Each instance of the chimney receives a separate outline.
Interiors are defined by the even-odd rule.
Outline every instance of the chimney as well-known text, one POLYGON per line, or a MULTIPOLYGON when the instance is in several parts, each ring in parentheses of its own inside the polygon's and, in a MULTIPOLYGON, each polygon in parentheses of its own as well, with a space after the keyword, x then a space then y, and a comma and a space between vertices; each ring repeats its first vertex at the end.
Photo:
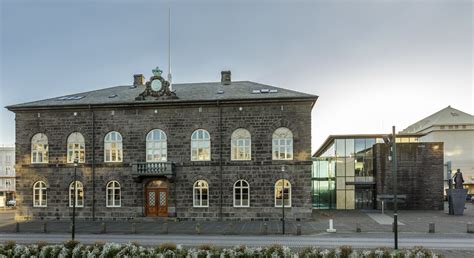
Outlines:
POLYGON ((230 70, 228 71, 221 71, 221 83, 224 85, 230 85, 231 83, 231 72, 230 70))
POLYGON ((136 86, 140 86, 144 85, 145 79, 143 75, 144 74, 136 74, 132 77, 134 77, 134 81, 133 85, 136 86))

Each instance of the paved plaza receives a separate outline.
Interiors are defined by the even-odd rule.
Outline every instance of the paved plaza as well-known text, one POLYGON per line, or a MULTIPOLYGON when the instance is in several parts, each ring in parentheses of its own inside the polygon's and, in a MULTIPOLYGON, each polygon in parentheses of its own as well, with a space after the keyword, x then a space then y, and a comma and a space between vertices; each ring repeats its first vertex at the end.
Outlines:
MULTIPOLYGON (((81 234, 98 234, 102 233, 117 234, 191 234, 214 235, 273 235, 282 233, 282 221, 225 221, 221 222, 215 221, 177 221, 158 219, 143 218, 129 221, 87 221, 77 220, 76 225, 76 233, 81 234)), ((362 233, 380 233, 392 231, 392 214, 389 210, 383 214, 379 211, 356 211, 314 210, 312 221, 297 222, 288 220, 285 224, 286 235, 297 235, 299 223, 302 235, 312 235, 327 232, 329 219, 334 219, 334 226, 338 233, 355 233, 358 227, 362 233)), ((448 216, 445 211, 399 211, 399 231, 403 233, 428 233, 429 223, 435 223, 435 234, 466 234, 468 223, 474 223, 474 204, 468 203, 466 207, 465 216, 448 216)), ((14 233, 19 229, 19 233, 41 233, 45 232, 50 233, 66 233, 70 232, 71 221, 27 221, 16 224, 13 218, 13 211, 0 211, 0 233, 14 233)))

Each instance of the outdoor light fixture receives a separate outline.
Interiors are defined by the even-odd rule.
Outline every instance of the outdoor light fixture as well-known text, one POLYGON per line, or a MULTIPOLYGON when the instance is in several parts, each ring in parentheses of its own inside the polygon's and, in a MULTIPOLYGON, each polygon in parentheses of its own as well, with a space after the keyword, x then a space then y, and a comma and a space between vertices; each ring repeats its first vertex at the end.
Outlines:
POLYGON ((71 237, 73 241, 75 238, 75 213, 77 194, 76 188, 77 182, 77 174, 76 172, 79 160, 78 161, 78 157, 75 157, 74 162, 74 177, 73 181, 74 187, 73 207, 72 222, 72 228, 71 230, 72 235, 71 237))

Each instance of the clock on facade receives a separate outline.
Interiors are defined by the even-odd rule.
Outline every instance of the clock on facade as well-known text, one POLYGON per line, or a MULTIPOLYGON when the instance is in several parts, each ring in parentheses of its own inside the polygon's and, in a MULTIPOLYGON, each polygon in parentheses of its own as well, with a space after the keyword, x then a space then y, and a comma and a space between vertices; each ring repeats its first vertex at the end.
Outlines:
POLYGON ((152 70, 153 75, 147 83, 146 81, 145 89, 140 95, 136 97, 136 100, 143 100, 150 99, 147 97, 154 97, 157 99, 176 99, 177 97, 175 93, 170 90, 170 83, 162 77, 162 71, 157 67, 152 70))
POLYGON ((152 90, 157 92, 161 90, 162 86, 162 82, 158 79, 156 79, 152 81, 151 84, 151 88, 152 90))

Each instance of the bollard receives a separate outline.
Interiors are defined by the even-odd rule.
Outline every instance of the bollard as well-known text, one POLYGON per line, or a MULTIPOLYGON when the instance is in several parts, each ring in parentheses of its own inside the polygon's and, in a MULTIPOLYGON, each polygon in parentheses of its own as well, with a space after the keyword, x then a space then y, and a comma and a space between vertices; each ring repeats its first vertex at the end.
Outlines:
POLYGON ((360 223, 356 223, 356 232, 359 233, 361 232, 361 228, 360 223))
POLYGON ((43 233, 47 233, 47 222, 43 222, 43 233))
POLYGON ((382 214, 384 214, 384 201, 383 200, 381 201, 382 207, 382 214))
POLYGON ((336 231, 336 229, 334 229, 333 224, 333 219, 330 219, 329 222, 329 227, 326 231, 330 233, 335 233, 336 231))
POLYGON ((429 232, 427 233, 435 233, 435 223, 429 223, 429 232))
POLYGON ((20 223, 18 222, 16 222, 16 225, 15 232, 18 233, 20 232, 20 223))
POLYGON ((467 225, 467 233, 474 233, 474 224, 470 222, 468 222, 467 225))
POLYGON ((134 221, 132 224, 132 234, 137 234, 137 231, 136 224, 134 221))
POLYGON ((262 233, 263 235, 267 235, 268 233, 268 225, 266 222, 263 224, 262 233))
POLYGON ((99 233, 104 234, 106 233, 106 224, 107 223, 103 222, 101 224, 101 232, 99 233))
POLYGON ((300 236, 301 234, 301 224, 298 223, 296 227, 296 235, 300 236))
POLYGON ((196 224, 196 226, 195 231, 196 229, 196 234, 199 234, 197 235, 201 234, 201 226, 199 222, 196 224))
POLYGON ((163 226, 164 226, 163 231, 164 234, 168 234, 168 222, 165 222, 163 226))

